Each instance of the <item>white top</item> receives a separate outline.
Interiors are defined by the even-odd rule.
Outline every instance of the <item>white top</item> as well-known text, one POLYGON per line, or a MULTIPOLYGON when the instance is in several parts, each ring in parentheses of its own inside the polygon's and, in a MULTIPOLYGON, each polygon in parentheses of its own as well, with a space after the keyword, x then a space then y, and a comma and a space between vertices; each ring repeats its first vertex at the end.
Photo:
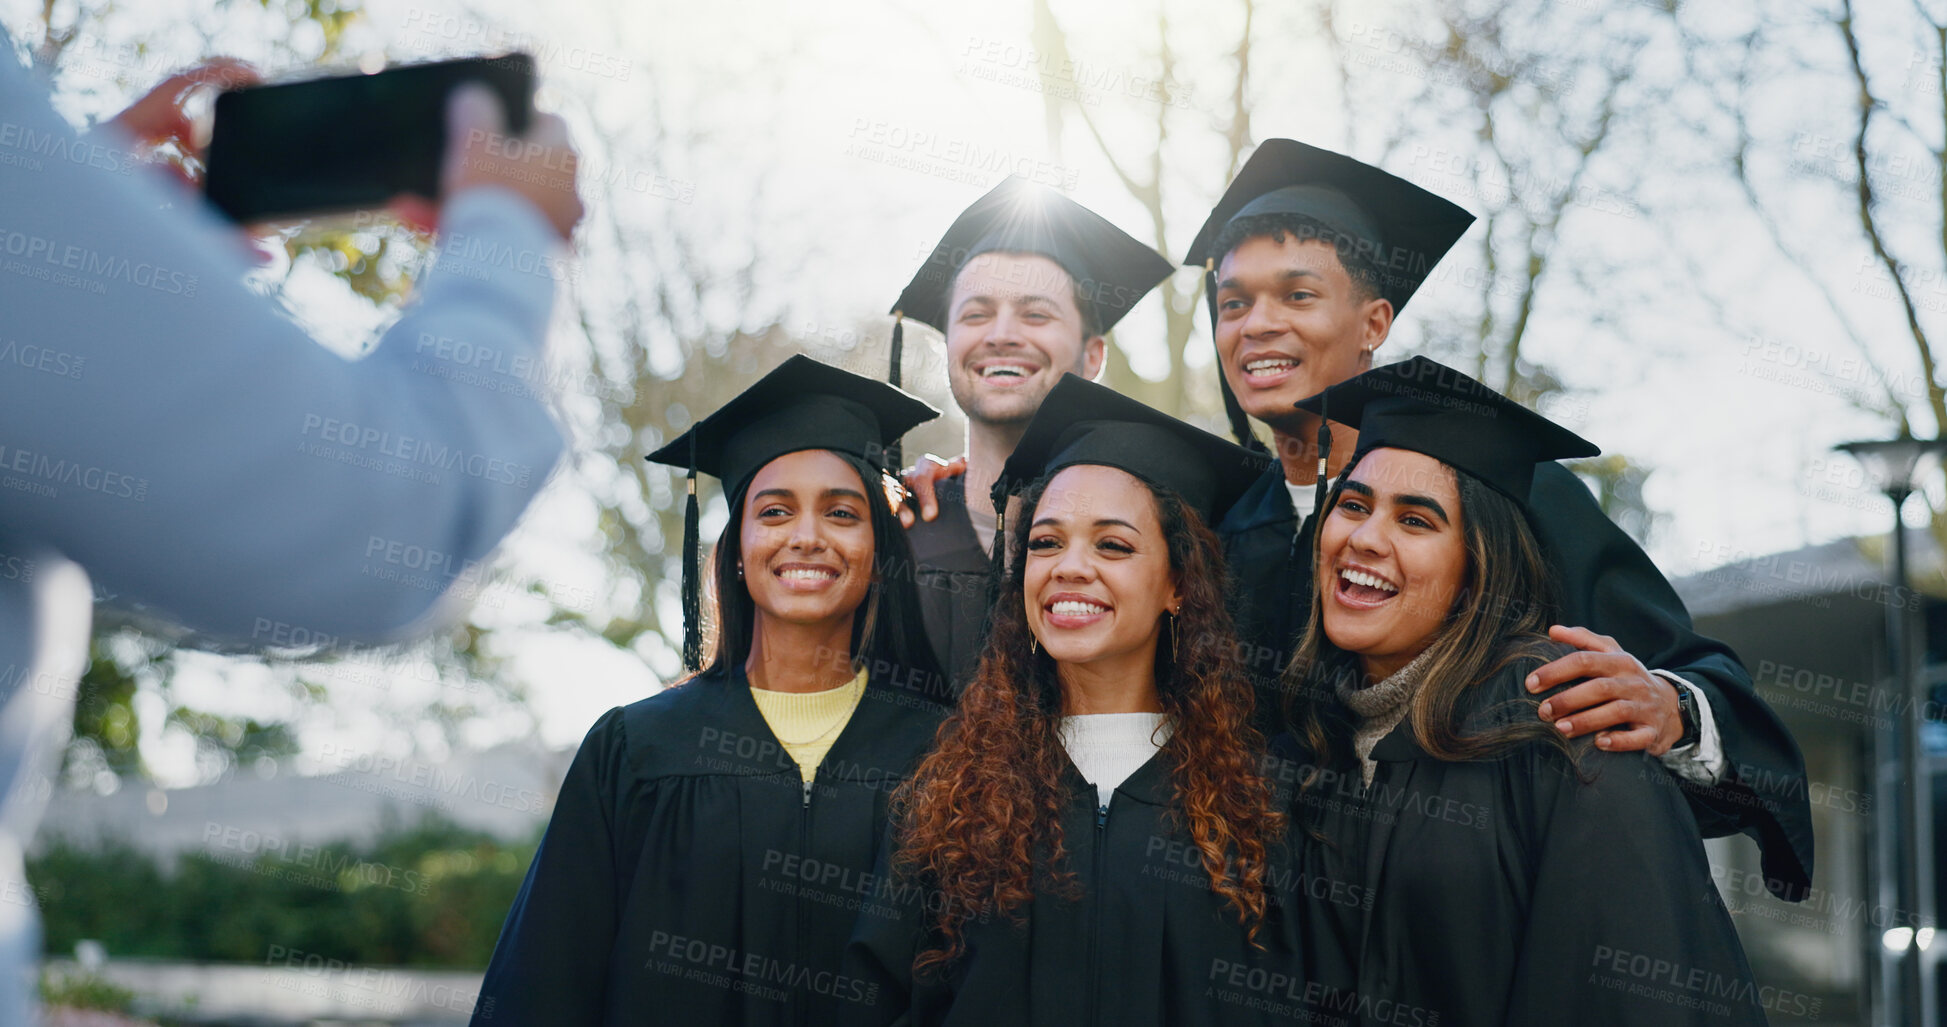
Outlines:
POLYGON ((1294 512, 1296 512, 1301 523, 1305 517, 1309 517, 1314 511, 1316 494, 1314 485, 1303 485, 1293 484, 1286 478, 1283 483, 1289 494, 1294 512))
POLYGON ((1066 716, 1060 720, 1060 737, 1065 750, 1085 779, 1097 788, 1099 805, 1106 807, 1114 790, 1153 756, 1170 737, 1171 729, 1164 713, 1119 713, 1066 716))

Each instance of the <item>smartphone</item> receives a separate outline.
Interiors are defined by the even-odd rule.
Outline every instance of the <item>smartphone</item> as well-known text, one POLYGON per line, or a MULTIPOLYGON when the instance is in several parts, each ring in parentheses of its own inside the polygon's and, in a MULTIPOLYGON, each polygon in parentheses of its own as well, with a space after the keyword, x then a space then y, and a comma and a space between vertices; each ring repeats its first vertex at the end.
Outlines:
POLYGON ((205 191, 209 201, 235 222, 254 222, 381 207, 402 193, 438 200, 440 171, 446 147, 445 117, 448 94, 462 83, 479 82, 495 92, 506 110, 510 131, 524 134, 533 109, 534 65, 530 55, 514 54, 399 66, 375 73, 242 88, 225 92, 216 98, 211 139, 206 152, 205 191))

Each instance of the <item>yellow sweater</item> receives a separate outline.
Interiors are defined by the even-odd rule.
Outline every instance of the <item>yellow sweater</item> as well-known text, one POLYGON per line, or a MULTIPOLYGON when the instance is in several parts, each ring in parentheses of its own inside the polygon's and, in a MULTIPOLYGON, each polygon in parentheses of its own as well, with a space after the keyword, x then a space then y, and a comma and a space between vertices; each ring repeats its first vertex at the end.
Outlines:
POLYGON ((851 682, 833 689, 809 693, 794 693, 752 688, 752 696, 767 723, 799 766, 803 782, 810 784, 818 767, 856 708, 865 687, 867 674, 862 670, 851 682))

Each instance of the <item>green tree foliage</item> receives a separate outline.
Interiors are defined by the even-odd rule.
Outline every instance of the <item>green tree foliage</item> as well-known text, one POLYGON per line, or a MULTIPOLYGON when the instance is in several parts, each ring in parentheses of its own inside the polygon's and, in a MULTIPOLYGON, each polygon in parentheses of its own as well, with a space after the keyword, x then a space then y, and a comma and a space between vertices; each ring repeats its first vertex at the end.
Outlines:
MULTIPOLYGON (((133 1006, 135 997, 131 991, 91 975, 60 976, 44 973, 40 983, 40 997, 44 1006, 70 1010, 95 1010, 114 1013, 125 1013, 133 1006)), ((63 1022, 53 1016, 50 1008, 50 1021, 57 1023, 63 1022)))
POLYGON ((114 957, 140 956, 174 960, 262 963, 273 946, 318 953, 357 964, 476 969, 485 965, 539 840, 509 843, 433 816, 387 831, 371 842, 282 847, 274 851, 189 851, 168 862, 121 842, 98 847, 56 843, 28 862, 28 876, 43 910, 46 952, 64 955, 83 939, 99 940, 114 957))

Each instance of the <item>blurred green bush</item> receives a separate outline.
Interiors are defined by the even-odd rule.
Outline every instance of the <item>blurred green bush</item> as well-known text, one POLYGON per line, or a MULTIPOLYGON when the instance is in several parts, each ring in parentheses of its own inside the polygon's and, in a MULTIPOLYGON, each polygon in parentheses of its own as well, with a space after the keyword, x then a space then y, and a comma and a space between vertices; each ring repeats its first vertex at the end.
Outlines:
POLYGON ((539 829, 532 838, 515 844, 431 815, 411 825, 389 828, 365 845, 286 846, 279 851, 185 851, 168 870, 161 859, 122 843, 86 848, 59 841, 28 861, 28 877, 43 912, 46 953, 66 956, 81 939, 99 940, 113 958, 135 956, 202 962, 265 963, 273 949, 319 953, 351 963, 453 969, 483 969, 539 841, 539 829))

